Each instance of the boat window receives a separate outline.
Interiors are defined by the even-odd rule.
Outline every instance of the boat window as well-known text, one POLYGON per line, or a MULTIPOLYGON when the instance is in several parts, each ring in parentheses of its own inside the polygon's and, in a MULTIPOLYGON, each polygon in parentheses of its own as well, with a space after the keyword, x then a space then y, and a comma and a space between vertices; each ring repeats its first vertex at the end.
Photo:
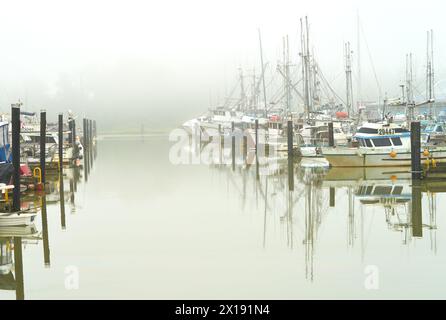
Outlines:
POLYGON ((373 188, 373 186, 368 186, 366 190, 366 194, 368 195, 372 194, 373 188))
POLYGON ((375 146, 376 147, 387 147, 392 145, 389 138, 384 138, 382 139, 372 139, 375 146))
POLYGON ((392 191, 392 187, 390 186, 377 186, 374 191, 374 195, 390 195, 392 191))
POLYGON ((392 142, 394 146, 401 146, 403 145, 401 139, 398 137, 394 138, 391 138, 392 142))
POLYGON ((442 126, 438 126, 437 125, 436 132, 443 132, 443 127, 442 126))
POLYGON ((358 133, 371 134, 378 134, 378 130, 376 129, 364 127, 361 127, 358 131, 358 133))
POLYGON ((395 129, 395 133, 408 133, 409 131, 409 130, 402 128, 395 128, 394 131, 395 129))
POLYGON ((403 187, 401 186, 395 186, 392 193, 394 195, 401 195, 403 190, 403 187))
POLYGON ((7 134, 5 138, 5 132, 2 128, 2 130, 0 130, 0 143, 2 146, 6 144, 5 139, 6 141, 7 134))
POLYGON ((371 143, 370 139, 364 139, 365 143, 367 147, 373 147, 372 143, 371 143))

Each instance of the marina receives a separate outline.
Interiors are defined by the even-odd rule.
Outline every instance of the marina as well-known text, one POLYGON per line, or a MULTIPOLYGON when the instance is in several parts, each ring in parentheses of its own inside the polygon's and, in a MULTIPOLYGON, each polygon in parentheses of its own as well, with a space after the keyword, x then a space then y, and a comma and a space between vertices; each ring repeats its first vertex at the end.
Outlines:
POLYGON ((156 300, 173 300, 161 306, 165 316, 156 316, 156 306, 144 308, 149 317, 162 319, 231 316, 286 318, 277 313, 288 308, 301 310, 285 300, 446 300, 444 269, 446 265, 446 203, 446 90, 444 5, 428 0, 423 5, 389 1, 380 5, 370 1, 280 1, 272 3, 190 0, 153 3, 141 1, 81 2, 41 0, 38 4, 7 2, 0 12, 0 28, 4 49, 0 53, 0 300, 156 300))

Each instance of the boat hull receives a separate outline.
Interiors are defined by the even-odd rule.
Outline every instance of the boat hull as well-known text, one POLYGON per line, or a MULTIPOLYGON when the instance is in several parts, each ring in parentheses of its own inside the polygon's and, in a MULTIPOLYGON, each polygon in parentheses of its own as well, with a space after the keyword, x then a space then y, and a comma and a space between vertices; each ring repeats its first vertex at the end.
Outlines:
MULTIPOLYGON (((347 149, 341 150, 331 149, 333 150, 323 149, 323 154, 329 162, 331 166, 336 167, 404 167, 411 166, 411 156, 410 152, 395 152, 392 157, 391 152, 361 153, 359 149, 347 149)), ((435 159, 437 163, 446 163, 446 150, 439 150, 437 151, 431 151, 429 157, 435 159)), ((427 161, 429 159, 422 154, 421 159, 422 163, 427 161)))

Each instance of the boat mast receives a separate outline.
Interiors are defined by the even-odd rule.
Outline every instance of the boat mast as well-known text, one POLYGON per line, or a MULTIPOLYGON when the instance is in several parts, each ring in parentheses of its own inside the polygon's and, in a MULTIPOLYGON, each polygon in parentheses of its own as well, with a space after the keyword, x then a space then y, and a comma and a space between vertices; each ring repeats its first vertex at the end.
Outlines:
POLYGON ((246 111, 246 96, 244 86, 244 81, 243 70, 240 66, 240 84, 241 88, 240 107, 239 109, 242 111, 246 111))
POLYGON ((406 55, 406 94, 407 98, 406 103, 407 121, 412 121, 414 118, 414 108, 415 102, 414 104, 413 87, 413 78, 412 57, 412 53, 406 55))
POLYGON ((265 72, 264 68, 265 68, 263 60, 263 53, 261 37, 260 29, 258 29, 259 40, 260 52, 261 65, 262 77, 263 89, 264 107, 264 115, 266 119, 267 117, 267 102, 266 93, 265 76, 265 72))
POLYGON ((362 105, 362 101, 361 72, 361 54, 360 56, 361 51, 360 32, 360 23, 359 10, 357 13, 357 77, 358 75, 357 84, 357 106, 359 111, 359 107, 362 105))
POLYGON ((351 59, 351 55, 350 42, 345 43, 345 61, 346 83, 346 106, 349 117, 353 117, 353 110, 352 105, 353 101, 352 82, 352 78, 351 59))
POLYGON ((311 92, 310 83, 311 83, 309 53, 309 28, 308 19, 309 18, 305 17, 305 26, 302 19, 300 19, 301 27, 301 48, 302 70, 303 85, 304 97, 304 105, 305 115, 308 122, 310 120, 311 104, 311 92))
POLYGON ((429 118, 432 119, 433 113, 433 103, 435 99, 434 88, 434 77, 433 54, 433 30, 429 30, 431 31, 427 31, 427 54, 426 77, 426 95, 428 100, 429 106, 429 118))

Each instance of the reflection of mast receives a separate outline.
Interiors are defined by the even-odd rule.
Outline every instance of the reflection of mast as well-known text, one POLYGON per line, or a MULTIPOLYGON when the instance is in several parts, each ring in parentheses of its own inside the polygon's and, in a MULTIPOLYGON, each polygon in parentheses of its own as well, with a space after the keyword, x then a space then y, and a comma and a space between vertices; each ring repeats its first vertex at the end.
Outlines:
POLYGON ((312 180, 306 186, 307 191, 305 217, 305 237, 304 241, 305 249, 305 262, 306 278, 313 281, 313 235, 314 237, 313 231, 314 225, 313 225, 312 202, 312 180))
POLYGON ((348 187, 348 244, 349 248, 354 246, 355 231, 354 208, 354 201, 351 187, 348 187))
POLYGON ((429 216, 430 226, 429 224, 430 234, 431 250, 436 254, 437 250, 436 239, 436 228, 437 230, 436 223, 436 196, 435 194, 428 191, 429 212, 429 216))

